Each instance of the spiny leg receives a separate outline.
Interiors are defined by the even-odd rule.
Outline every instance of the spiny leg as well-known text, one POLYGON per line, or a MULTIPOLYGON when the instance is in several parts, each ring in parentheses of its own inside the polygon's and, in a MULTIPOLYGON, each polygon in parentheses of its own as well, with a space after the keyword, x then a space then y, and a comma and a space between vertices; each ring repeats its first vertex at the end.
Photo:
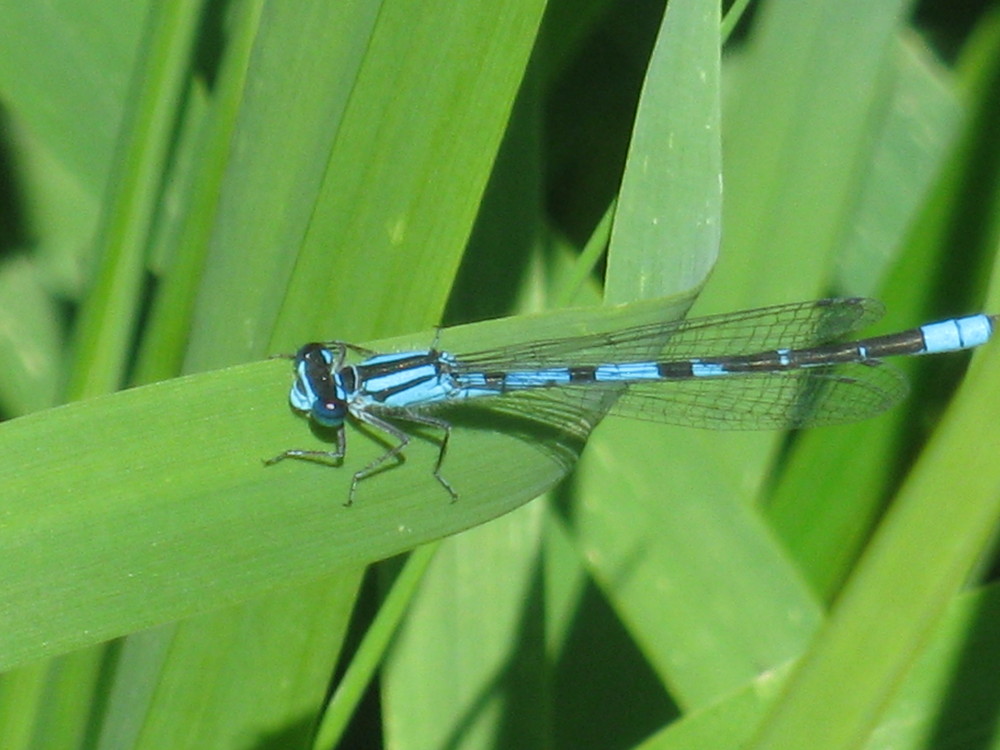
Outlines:
POLYGON ((334 461, 342 461, 346 453, 346 440, 344 428, 340 427, 336 433, 336 438, 337 446, 335 451, 328 451, 297 449, 289 449, 269 459, 263 460, 266 467, 277 463, 287 458, 322 459, 330 459, 334 461))
POLYGON ((441 441, 438 456, 432 474, 450 495, 453 503, 458 499, 458 495, 450 483, 441 475, 440 470, 444 460, 451 435, 452 425, 445 420, 435 417, 409 412, 400 416, 408 421, 443 430, 444 436, 441 441))
POLYGON ((362 469, 354 473, 347 502, 343 504, 348 508, 353 504, 356 488, 361 480, 371 475, 386 461, 399 455, 409 442, 409 436, 402 430, 376 416, 364 411, 359 411, 353 414, 358 420, 393 437, 398 441, 396 445, 392 447, 379 457, 374 460, 362 469))
MULTIPOLYGON (((345 505, 349 506, 353 503, 354 493, 359 482, 375 473, 383 463, 399 455, 410 442, 410 437, 406 432, 392 424, 370 413, 362 411, 354 414, 359 420, 396 438, 398 443, 365 467, 354 474, 348 501, 345 505)), ((450 484, 440 473, 451 431, 451 425, 443 420, 410 412, 400 412, 392 416, 411 422, 441 429, 445 432, 432 474, 449 494, 454 502, 458 497, 457 493, 450 484)))

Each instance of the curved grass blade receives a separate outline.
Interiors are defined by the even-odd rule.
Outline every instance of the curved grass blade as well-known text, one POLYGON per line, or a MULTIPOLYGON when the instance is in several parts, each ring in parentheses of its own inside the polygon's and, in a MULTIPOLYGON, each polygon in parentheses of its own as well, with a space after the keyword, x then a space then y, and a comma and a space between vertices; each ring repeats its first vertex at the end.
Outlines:
MULTIPOLYGON (((437 449, 433 435, 412 441, 402 466, 366 481, 354 509, 343 509, 352 473, 385 449, 355 429, 348 435, 350 450, 342 469, 296 462, 265 469, 261 460, 292 446, 324 445, 287 406, 288 362, 273 360, 168 381, 41 412, 0 425, 0 446, 6 458, 0 467, 0 613, 6 626, 0 634, 0 669, 246 599, 270 589, 306 581, 333 570, 375 561, 500 515, 539 495, 563 476, 578 444, 566 443, 557 457, 514 435, 497 431, 497 421, 457 425, 445 468, 461 499, 451 504, 429 473, 437 449)), ((602 330, 670 315, 673 305, 662 303, 512 319, 452 329, 443 333, 444 344, 462 349, 473 342, 501 346, 519 338, 602 330)), ((378 347, 390 350, 414 345, 412 340, 378 347)))

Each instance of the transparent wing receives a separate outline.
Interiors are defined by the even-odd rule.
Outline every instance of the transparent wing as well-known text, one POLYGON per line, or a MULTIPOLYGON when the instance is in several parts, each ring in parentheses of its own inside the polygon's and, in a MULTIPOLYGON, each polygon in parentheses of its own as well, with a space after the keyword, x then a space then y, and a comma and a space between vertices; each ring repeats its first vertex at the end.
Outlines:
POLYGON ((611 407, 610 412, 629 417, 695 427, 737 430, 795 428, 847 423, 861 420, 885 411, 904 397, 908 389, 905 380, 896 370, 877 362, 754 374, 736 378, 708 378, 657 384, 644 383, 628 389, 611 407))
POLYGON ((837 298, 781 305, 690 319, 649 324, 613 331, 560 339, 546 340, 459 355, 459 370, 467 372, 526 369, 550 366, 586 366, 617 362, 641 361, 653 357, 660 359, 683 359, 741 355, 781 348, 803 348, 825 343, 866 326, 879 319, 885 310, 878 300, 863 298, 837 298))
POLYGON ((548 424, 574 435, 584 436, 608 413, 644 420, 691 427, 730 430, 797 428, 853 422, 876 415, 899 401, 907 392, 906 382, 897 371, 878 362, 869 362, 712 378, 624 384, 600 384, 574 385, 515 392, 476 400, 485 408, 548 424))

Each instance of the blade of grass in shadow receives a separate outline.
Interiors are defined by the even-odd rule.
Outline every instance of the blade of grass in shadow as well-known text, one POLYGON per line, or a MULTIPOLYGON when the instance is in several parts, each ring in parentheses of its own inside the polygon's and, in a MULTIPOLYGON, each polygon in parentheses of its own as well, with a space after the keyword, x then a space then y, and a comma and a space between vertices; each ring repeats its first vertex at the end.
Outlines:
MULTIPOLYGON (((963 593, 952 602, 944 620, 934 631, 932 640, 910 673, 877 728, 866 743, 857 746, 871 749, 924 750, 929 747, 966 745, 970 737, 992 737, 995 725, 992 719, 997 695, 995 675, 1000 655, 998 651, 997 614, 1000 607, 1000 589, 992 585, 985 588, 963 593), (942 708, 942 697, 950 683, 954 693, 948 696, 949 705, 958 704, 953 714, 942 708)), ((753 681, 738 692, 703 710, 692 712, 659 732, 640 745, 638 750, 714 750, 745 747, 770 702, 777 698, 791 670, 788 665, 753 681)))
MULTIPOLYGON (((871 532, 871 526, 899 474, 899 461, 914 449, 921 432, 914 429, 913 416, 919 417, 922 402, 934 409, 944 394, 946 377, 934 385, 932 394, 923 389, 911 395, 912 414, 900 407, 875 421, 869 430, 860 425, 801 435, 792 447, 787 464, 770 496, 766 513, 818 592, 832 600, 871 532), (856 447, 862 439, 867 449, 859 455, 856 447), (845 473, 840 468, 849 462, 852 471, 845 473)), ((993 210, 982 202, 982 181, 975 177, 994 144, 992 101, 995 84, 989 65, 978 67, 972 75, 978 79, 969 86, 982 108, 980 116, 968 118, 965 132, 955 144, 916 221, 900 241, 905 251, 890 273, 881 297, 889 307, 883 330, 900 330, 934 317, 972 311, 972 301, 960 298, 967 291, 941 288, 942 269, 960 266, 967 269, 979 263, 972 256, 988 259, 994 250, 988 231, 981 235, 987 246, 970 234, 990 222, 993 210), (968 260, 960 260, 957 247, 968 260), (977 194, 970 201, 969 189, 977 194), (979 212, 969 209, 981 204, 979 212)), ((941 123, 944 118, 935 112, 944 105, 935 89, 925 81, 920 98, 909 92, 899 106, 912 113, 920 101, 923 114, 913 136, 927 140, 928 123, 941 123)), ((894 217, 913 198, 900 194, 890 210, 887 204, 893 192, 891 183, 881 185, 882 212, 894 217)), ((907 142, 886 144, 890 152, 879 156, 878 161, 912 160, 907 142)), ((858 227, 867 235, 883 236, 883 230, 866 222, 858 227)), ((916 363, 900 362, 898 367, 911 374, 917 371, 916 363)), ((901 77, 927 76, 927 71, 911 71, 901 77)), ((969 273, 969 280, 988 274, 969 273)), ((911 179, 900 190, 909 192, 911 179)), ((873 259, 868 268, 882 265, 873 259)), ((924 373, 930 363, 920 363, 924 373)), ((918 88, 911 84, 904 91, 918 88)))
MULTIPOLYGON (((797 653, 820 617, 816 607, 760 521, 745 508, 732 507, 740 495, 737 462, 725 458, 719 435, 646 424, 608 422, 595 434, 575 480, 581 498, 570 514, 583 554, 614 607, 675 699, 682 707, 700 706, 745 683, 765 665, 775 665, 797 653)), ((637 174, 631 209, 618 211, 609 263, 608 294, 613 297, 700 286, 718 251, 721 205, 718 85, 719 19, 706 3, 668 5, 663 31, 647 77, 650 98, 640 105, 620 205, 625 204, 630 175, 637 174)))
POLYGON ((263 746, 306 748, 314 729, 316 706, 323 701, 332 665, 342 642, 358 585, 359 571, 348 571, 277 591, 244 604, 130 636, 122 641, 114 666, 114 682, 100 694, 102 712, 98 748, 128 748, 132 750, 169 750, 234 747, 234 738, 257 737, 263 746), (274 609, 283 604, 284 619, 274 618, 274 609))
POLYGON ((189 69, 195 35, 204 5, 203 0, 185 0, 175 3, 152 5, 147 21, 144 53, 139 59, 112 174, 109 181, 109 197, 105 200, 101 228, 96 241, 100 258, 77 322, 75 358, 66 395, 73 400, 115 390, 120 386, 139 311, 139 297, 154 208, 160 194, 167 151, 175 127, 177 106, 189 69))
MULTIPOLYGON (((148 383, 179 374, 185 354, 197 295, 215 221, 233 137, 249 71, 249 58, 258 33, 265 3, 260 0, 239 3, 231 19, 231 33, 216 84, 210 111, 205 120, 200 122, 192 164, 183 193, 186 209, 178 230, 168 237, 173 253, 154 301, 143 337, 133 377, 135 384, 148 383)), ((248 296, 228 294, 228 298, 248 296)))
POLYGON ((1000 368, 1000 348, 993 344, 977 355, 966 381, 852 576, 814 647, 807 652, 750 748, 812 747, 817 749, 855 747, 871 732, 889 700, 973 566, 989 545, 1000 517, 1000 465, 995 461, 996 445, 978 438, 983 427, 1000 421, 1000 396, 988 374, 1000 368), (963 503, 954 503, 955 480, 953 468, 961 466, 963 503), (824 733, 816 734, 815 727, 824 726, 824 733))
POLYGON ((435 542, 418 547, 407 559, 402 571, 393 582, 389 593, 381 602, 378 613, 368 628, 342 679, 337 685, 317 731, 313 747, 319 750, 326 748, 335 748, 379 666, 393 638, 439 545, 435 542))

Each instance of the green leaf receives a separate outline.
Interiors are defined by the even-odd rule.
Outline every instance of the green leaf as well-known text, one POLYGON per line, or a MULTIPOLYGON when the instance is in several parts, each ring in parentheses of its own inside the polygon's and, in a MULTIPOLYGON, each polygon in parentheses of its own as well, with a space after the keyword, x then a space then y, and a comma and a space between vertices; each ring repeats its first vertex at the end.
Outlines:
POLYGON ((0 63, 0 91, 4 100, 39 134, 70 172, 96 194, 103 188, 122 115, 134 57, 139 48, 143 20, 153 3, 139 2, 123 3, 110 0, 89 3, 67 0, 39 4, 5 0, 0 5, 0 13, 7 37, 0 63))
MULTIPOLYGON (((342 469, 293 460, 268 468, 261 461, 292 447, 323 448, 323 444, 287 406, 286 395, 290 377, 287 361, 272 360, 159 383, 46 411, 0 425, 0 444, 9 459, 0 468, 0 494, 5 498, 0 543, 6 551, 0 562, 4 631, 0 639, 0 664, 7 666, 204 611, 347 566, 357 567, 493 518, 537 496, 567 471, 574 446, 555 443, 548 453, 519 437, 458 425, 443 471, 462 496, 454 504, 430 473, 436 450, 435 436, 414 442, 403 465, 361 483, 354 508, 344 508, 352 473, 385 451, 383 446, 361 432, 350 430, 348 457, 342 469)), ((656 304, 511 319, 442 331, 440 345, 459 350, 586 330, 602 330, 670 315, 669 308, 656 304)), ((385 343, 386 351, 432 340, 431 332, 421 339, 385 343)))
POLYGON ((144 45, 149 48, 141 55, 125 115, 97 238, 98 266, 89 281, 89 289, 77 321, 75 359, 66 392, 71 400, 113 391, 123 385, 129 346, 140 316, 140 295, 145 267, 145 250, 151 234, 178 107, 187 78, 195 36, 204 6, 200 0, 184 0, 174 3, 153 5, 146 23, 144 45))
MULTIPOLYGON (((593 574, 675 702, 684 709, 695 708, 741 686, 763 667, 780 664, 798 653, 820 620, 819 608, 763 524, 745 507, 744 494, 765 471, 767 454, 748 447, 765 443, 756 435, 724 435, 609 419, 592 437, 574 483, 576 500, 569 515, 576 541, 593 574)), ((609 261, 608 294, 616 298, 700 286, 717 255, 721 218, 718 66, 719 22, 717 7, 695 2, 668 5, 660 41, 651 61, 625 176, 609 261)))
POLYGON ((638 108, 611 239, 606 299, 615 302, 690 292, 701 287, 718 257, 721 228, 722 197, 719 8, 699 0, 683 0, 668 5, 650 62, 638 108))

